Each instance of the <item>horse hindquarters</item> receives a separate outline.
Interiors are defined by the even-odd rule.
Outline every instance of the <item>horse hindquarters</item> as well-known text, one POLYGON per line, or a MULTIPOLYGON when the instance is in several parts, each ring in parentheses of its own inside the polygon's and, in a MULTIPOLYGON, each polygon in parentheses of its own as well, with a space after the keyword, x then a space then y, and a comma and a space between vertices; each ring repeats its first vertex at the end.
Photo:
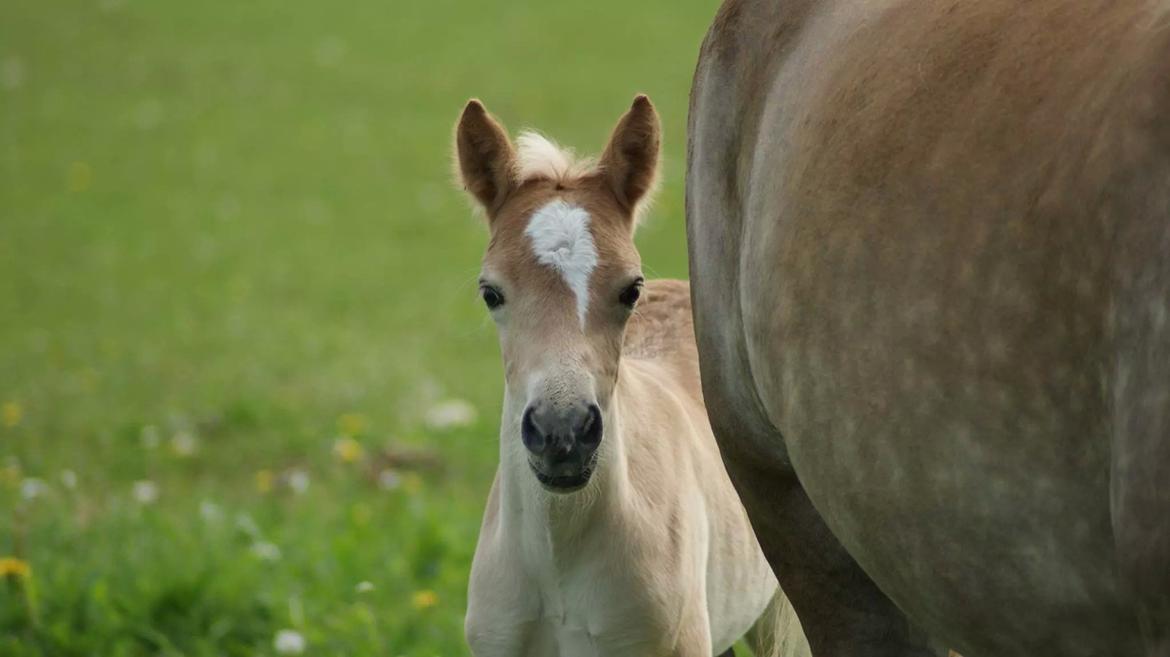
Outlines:
POLYGON ((726 468, 749 516, 764 553, 798 616, 813 655, 838 657, 930 655, 924 637, 915 635, 901 611, 880 591, 835 538, 812 505, 789 462, 783 438, 761 407, 748 358, 742 313, 741 232, 745 217, 743 181, 750 178, 751 143, 756 135, 767 94, 761 93, 776 71, 755 66, 762 58, 775 63, 784 44, 772 41, 776 35, 795 35, 811 2, 772 4, 733 1, 723 5, 704 43, 692 88, 689 134, 686 209, 693 306, 697 342, 701 356, 703 392, 711 422, 726 468))

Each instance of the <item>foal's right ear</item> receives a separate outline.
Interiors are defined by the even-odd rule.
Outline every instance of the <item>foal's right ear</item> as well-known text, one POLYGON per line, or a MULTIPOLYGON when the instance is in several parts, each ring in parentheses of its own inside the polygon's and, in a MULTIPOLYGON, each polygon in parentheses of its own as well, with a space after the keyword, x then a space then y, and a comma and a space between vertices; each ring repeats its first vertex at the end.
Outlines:
POLYGON ((504 199, 515 185, 515 152, 505 130, 486 110, 480 101, 473 99, 466 104, 456 129, 456 152, 461 180, 465 189, 475 197, 488 213, 489 218, 498 210, 504 199))
POLYGON ((617 199, 636 217, 639 204, 653 191, 657 174, 657 166, 661 139, 659 117, 648 97, 644 95, 638 95, 625 115, 620 119, 600 160, 600 165, 606 176, 617 199))

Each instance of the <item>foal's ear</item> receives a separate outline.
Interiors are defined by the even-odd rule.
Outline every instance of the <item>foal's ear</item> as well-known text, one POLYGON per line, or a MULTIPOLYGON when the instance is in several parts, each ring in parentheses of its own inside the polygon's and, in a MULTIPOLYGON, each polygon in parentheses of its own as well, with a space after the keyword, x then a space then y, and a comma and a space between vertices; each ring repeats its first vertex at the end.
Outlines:
POLYGON ((660 126, 657 112, 647 96, 638 95, 627 113, 620 119, 600 160, 601 167, 619 202, 633 214, 638 205, 655 186, 660 142, 660 126))
POLYGON ((515 184, 515 152, 504 128, 486 110, 480 101, 472 98, 465 107, 456 128, 456 155, 462 184, 483 206, 491 218, 515 184))

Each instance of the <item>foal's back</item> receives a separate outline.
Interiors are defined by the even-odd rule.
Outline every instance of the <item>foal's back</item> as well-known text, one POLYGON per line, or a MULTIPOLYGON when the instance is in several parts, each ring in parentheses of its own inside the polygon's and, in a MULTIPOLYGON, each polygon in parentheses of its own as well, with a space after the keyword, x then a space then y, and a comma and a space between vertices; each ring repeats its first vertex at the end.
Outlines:
POLYGON ((679 384, 698 401, 702 400, 699 382, 698 358, 694 334, 689 285, 686 281, 670 279, 657 279, 646 282, 644 297, 637 307, 628 325, 623 347, 623 357, 645 361, 654 361, 670 368, 677 378, 679 384))
POLYGON ((627 328, 623 349, 629 375, 643 377, 642 385, 630 384, 625 388, 638 404, 655 407, 657 412, 674 420, 652 420, 633 426, 626 436, 630 449, 630 468, 645 500, 651 500, 667 490, 676 496, 693 496, 704 510, 708 548, 706 563, 706 601, 714 646, 726 645, 749 629, 736 619, 757 618, 769 599, 773 599, 749 639, 757 655, 768 657, 775 655, 802 656, 809 654, 806 641, 787 599, 775 589, 774 577, 759 548, 750 523, 724 467, 703 406, 688 281, 668 280, 647 281, 645 294, 627 328), (691 424, 695 431, 677 431, 679 421, 691 424), (678 481, 688 482, 688 490, 676 488, 678 481))

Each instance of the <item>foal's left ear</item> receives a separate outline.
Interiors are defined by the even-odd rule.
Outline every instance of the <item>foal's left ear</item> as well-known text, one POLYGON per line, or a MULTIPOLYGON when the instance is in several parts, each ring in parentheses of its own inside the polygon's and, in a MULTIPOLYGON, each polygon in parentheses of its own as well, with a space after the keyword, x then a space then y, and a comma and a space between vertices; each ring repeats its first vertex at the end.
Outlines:
POLYGON ((618 200, 631 214, 635 214, 639 203, 654 189, 660 145, 660 127, 658 114, 647 96, 638 95, 627 113, 620 119, 600 160, 600 166, 618 200))

